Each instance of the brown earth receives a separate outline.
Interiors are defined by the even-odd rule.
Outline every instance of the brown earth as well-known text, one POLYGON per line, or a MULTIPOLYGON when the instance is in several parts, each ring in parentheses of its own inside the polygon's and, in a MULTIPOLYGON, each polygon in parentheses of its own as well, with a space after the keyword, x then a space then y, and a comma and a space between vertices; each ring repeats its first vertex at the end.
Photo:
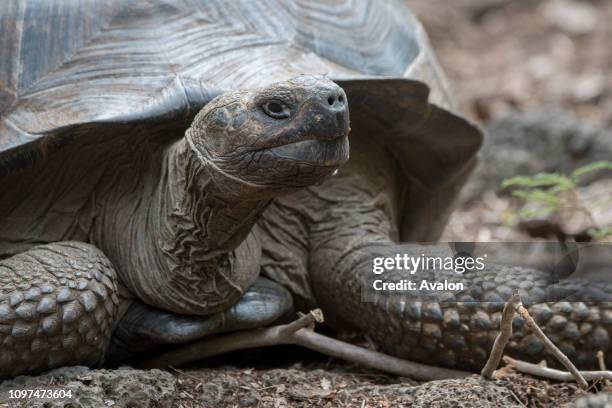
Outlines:
POLYGON ((612 48, 609 43, 612 36, 612 2, 605 0, 452 0, 407 0, 408 4, 424 23, 440 61, 450 80, 462 110, 476 120, 485 121, 492 116, 502 115, 510 109, 533 111, 554 107, 563 108, 601 128, 612 125, 612 48))
POLYGON ((222 366, 218 367, 167 371, 155 370, 135 370, 127 367, 111 370, 91 370, 84 367, 62 368, 37 377, 22 377, 0 384, 0 407, 92 407, 206 407, 214 408, 237 407, 350 407, 373 408, 406 407, 440 408, 453 407, 530 407, 570 406, 572 401, 586 393, 573 384, 554 384, 509 372, 502 372, 498 381, 486 381, 475 376, 461 380, 433 381, 421 384, 409 379, 392 377, 354 367, 344 363, 329 362, 305 366, 298 363, 288 368, 253 369, 222 366), (8 389, 50 389, 72 391, 71 398, 41 400, 31 399, 27 402, 9 399, 8 389))

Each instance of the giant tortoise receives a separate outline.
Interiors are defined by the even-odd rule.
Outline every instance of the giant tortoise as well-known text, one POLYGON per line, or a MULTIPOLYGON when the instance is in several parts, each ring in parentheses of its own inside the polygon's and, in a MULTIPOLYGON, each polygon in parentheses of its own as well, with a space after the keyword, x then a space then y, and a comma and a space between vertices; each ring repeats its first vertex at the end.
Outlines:
MULTIPOLYGON (((481 367, 493 338, 501 300, 513 286, 540 292, 549 280, 536 270, 491 265, 462 275, 469 288, 457 302, 425 302, 405 296, 362 301, 360 282, 371 273, 372 258, 400 252, 399 242, 436 240, 445 224, 456 195, 473 168, 482 133, 455 112, 449 91, 421 26, 400 1, 358 0, 334 1, 292 0, 176 0, 7 0, 0 7, 0 378, 67 365, 122 361, 152 346, 193 341, 212 334, 268 325, 297 308, 322 307, 332 326, 365 332, 388 353, 430 363, 474 369, 481 367), (351 114, 349 159, 349 104, 351 114)), ((582 303, 563 303, 532 310, 571 357, 587 361, 596 349, 608 350, 612 310, 588 307, 582 303)), ((538 340, 518 330, 511 352, 539 359, 544 353, 538 340)))

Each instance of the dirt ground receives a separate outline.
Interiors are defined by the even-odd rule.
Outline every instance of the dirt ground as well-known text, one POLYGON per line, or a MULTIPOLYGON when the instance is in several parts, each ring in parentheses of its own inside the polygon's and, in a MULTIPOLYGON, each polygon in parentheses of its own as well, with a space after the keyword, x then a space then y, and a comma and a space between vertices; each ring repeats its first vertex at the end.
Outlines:
POLYGON ((372 408, 409 407, 435 408, 458 407, 571 407, 574 400, 586 394, 573 383, 551 383, 501 369, 497 381, 485 381, 475 375, 466 379, 432 381, 420 384, 411 379, 388 376, 338 361, 318 362, 316 358, 308 362, 297 362, 287 367, 275 368, 216 365, 209 368, 190 368, 166 370, 138 370, 126 367, 110 370, 91 370, 85 367, 70 367, 58 369, 37 377, 20 377, 0 384, 0 408, 42 407, 51 408, 147 407, 206 408, 252 407, 280 408, 293 407, 349 407, 372 408), (29 400, 27 404, 22 400, 9 399, 8 391, 12 390, 45 389, 71 391, 68 399, 29 400))
POLYGON ((420 385, 411 379, 391 377, 367 371, 339 362, 323 367, 304 367, 300 363, 288 369, 273 369, 267 370, 245 369, 237 375, 235 368, 229 367, 213 370, 191 370, 178 372, 178 393, 177 406, 192 407, 195 401, 205 401, 216 407, 344 407, 382 408, 399 407, 448 407, 452 406, 481 407, 505 407, 518 406, 543 407, 568 405, 585 393, 573 384, 554 384, 514 373, 508 373, 495 383, 483 382, 476 377, 465 380, 434 381, 420 385), (212 389, 217 391, 213 396, 208 392, 212 389), (228 387, 217 387, 225 383, 228 387), (234 390, 230 392, 220 391, 228 389, 234 390))
POLYGON ((502 115, 510 109, 537 111, 542 109, 563 108, 597 126, 608 127, 612 124, 612 49, 609 42, 612 37, 612 1, 606 0, 407 0, 408 4, 425 25, 440 62, 449 77, 462 111, 481 123, 494 116, 502 115))

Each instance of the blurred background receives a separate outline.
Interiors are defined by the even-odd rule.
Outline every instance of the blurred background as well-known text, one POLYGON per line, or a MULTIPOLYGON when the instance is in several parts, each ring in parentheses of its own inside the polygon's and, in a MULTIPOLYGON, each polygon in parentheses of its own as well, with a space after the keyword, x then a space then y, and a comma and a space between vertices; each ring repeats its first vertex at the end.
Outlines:
POLYGON ((482 122, 503 114, 512 109, 528 111, 557 108, 566 110, 596 127, 610 127, 612 123, 612 0, 406 0, 409 6, 425 25, 433 45, 454 89, 462 110, 472 118, 482 122))
POLYGON ((533 176, 541 172, 571 176, 572 172, 587 166, 612 160, 612 0, 407 0, 408 5, 424 24, 440 62, 449 79, 461 111, 487 131, 487 138, 480 155, 480 164, 464 190, 458 209, 453 215, 442 239, 450 241, 519 241, 546 239, 589 241, 595 239, 589 233, 594 227, 601 233, 599 239, 609 240, 612 233, 612 174, 609 163, 581 178, 571 190, 555 197, 545 196, 551 203, 533 202, 512 196, 512 189, 502 188, 504 181, 518 175, 533 176))

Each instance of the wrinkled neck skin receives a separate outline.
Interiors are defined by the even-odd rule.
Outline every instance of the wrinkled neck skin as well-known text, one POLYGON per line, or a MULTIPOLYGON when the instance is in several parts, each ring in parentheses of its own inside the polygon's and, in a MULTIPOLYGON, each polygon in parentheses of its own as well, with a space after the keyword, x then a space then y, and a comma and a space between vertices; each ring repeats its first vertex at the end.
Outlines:
POLYGON ((201 252, 201 260, 212 260, 234 249, 246 238, 258 216, 271 200, 263 195, 263 188, 248 183, 226 174, 211 162, 200 155, 196 155, 187 139, 183 139, 168 148, 165 157, 165 162, 160 183, 160 199, 165 211, 159 219, 162 223, 162 236, 171 240, 171 246, 165 249, 167 253, 182 258, 184 253, 201 252))
POLYGON ((224 309, 238 300, 258 275, 261 250, 257 239, 250 231, 259 214, 265 209, 271 199, 262 197, 258 188, 226 174, 194 152, 187 139, 183 138, 165 149, 162 156, 162 163, 157 184, 153 189, 150 202, 140 204, 142 208, 136 210, 131 223, 131 248, 142 248, 132 255, 124 252, 129 258, 128 269, 121 272, 124 283, 130 291, 147 304, 182 314, 210 314, 224 309))

